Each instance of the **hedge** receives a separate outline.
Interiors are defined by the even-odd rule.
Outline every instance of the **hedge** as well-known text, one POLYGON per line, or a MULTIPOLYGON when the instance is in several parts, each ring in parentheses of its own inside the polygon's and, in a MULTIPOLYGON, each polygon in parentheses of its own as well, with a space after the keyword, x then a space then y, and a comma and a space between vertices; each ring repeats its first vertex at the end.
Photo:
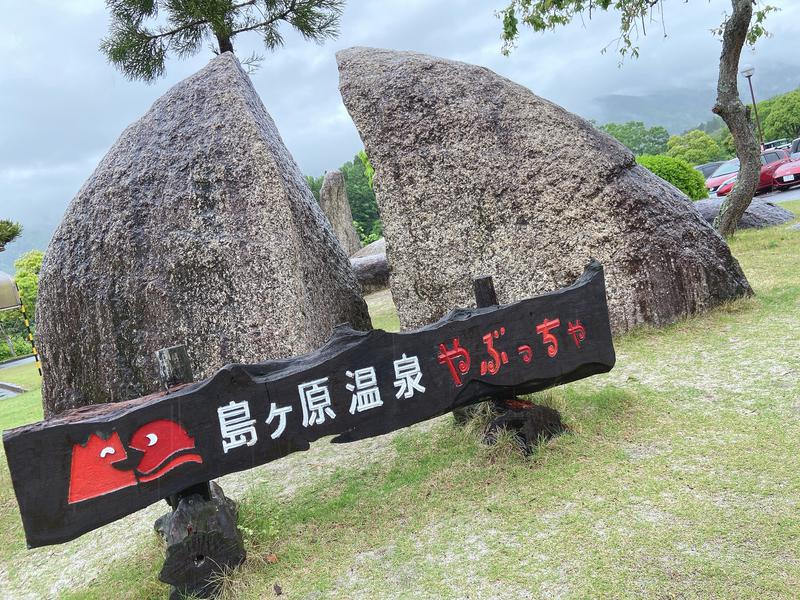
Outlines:
POLYGON ((661 178, 670 183, 683 192, 694 201, 708 197, 704 176, 698 171, 690 166, 686 161, 663 155, 643 155, 636 158, 637 162, 661 178))

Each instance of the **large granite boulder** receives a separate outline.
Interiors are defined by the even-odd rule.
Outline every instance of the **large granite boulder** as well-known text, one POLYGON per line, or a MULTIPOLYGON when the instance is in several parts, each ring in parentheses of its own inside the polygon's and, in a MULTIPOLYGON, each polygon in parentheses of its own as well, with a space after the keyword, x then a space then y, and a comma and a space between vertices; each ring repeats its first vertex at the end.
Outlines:
POLYGON ((579 276, 591 256, 605 265, 613 330, 619 333, 641 323, 663 324, 752 292, 750 286, 724 240, 709 225, 680 191, 636 164, 631 152, 584 120, 483 67, 412 53, 355 47, 338 53, 341 96, 359 131, 375 171, 375 190, 388 244, 392 293, 404 328, 435 321, 453 307, 474 305, 471 278, 492 274, 501 303, 565 286, 579 276))
MULTIPOLYGON (((794 213, 769 201, 758 198, 754 198, 737 225, 738 229, 771 227, 789 222, 795 218, 794 213)), ((719 213, 723 200, 716 198, 696 201, 694 205, 707 222, 713 223, 719 213)))
POLYGON ((320 206, 330 222, 334 233, 344 249, 349 256, 358 251, 361 247, 359 236, 354 226, 352 214, 347 194, 344 176, 339 170, 326 172, 320 192, 320 206))
POLYGON ((353 269, 255 90, 233 54, 225 53, 212 60, 204 69, 173 87, 139 120, 126 129, 72 201, 49 246, 41 272, 37 316, 37 336, 43 359, 43 400, 47 416, 80 405, 123 400, 155 391, 159 385, 153 351, 176 344, 186 344, 197 378, 206 377, 228 362, 253 362, 307 352, 326 341, 334 325, 347 321, 357 328, 369 328, 370 320, 353 269))

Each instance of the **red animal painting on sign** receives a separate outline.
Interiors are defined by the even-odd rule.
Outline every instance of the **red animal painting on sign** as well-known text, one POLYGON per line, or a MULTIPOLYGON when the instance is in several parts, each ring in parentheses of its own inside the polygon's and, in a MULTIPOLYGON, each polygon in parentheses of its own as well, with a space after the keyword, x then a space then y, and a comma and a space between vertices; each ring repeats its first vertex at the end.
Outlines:
POLYGON ((85 445, 77 444, 73 446, 71 462, 71 473, 68 497, 69 503, 75 503, 138 484, 134 472, 118 470, 114 465, 127 459, 127 454, 121 442, 118 434, 114 431, 107 439, 103 439, 96 435, 91 435, 85 445))
POLYGON ((190 462, 203 463, 202 459, 199 454, 192 452, 195 448, 194 439, 177 423, 167 420, 157 420, 140 427, 131 438, 129 446, 144 453, 137 467, 139 481, 145 482, 154 480, 182 464, 190 462))
POLYGON ((68 502, 72 504, 105 495, 144 482, 152 481, 183 464, 192 462, 202 464, 202 457, 196 452, 194 439, 178 424, 172 421, 161 419, 144 424, 131 437, 128 448, 142 455, 135 469, 126 469, 120 464, 127 460, 129 455, 116 431, 104 439, 94 434, 90 435, 86 443, 73 445, 70 472, 68 502))

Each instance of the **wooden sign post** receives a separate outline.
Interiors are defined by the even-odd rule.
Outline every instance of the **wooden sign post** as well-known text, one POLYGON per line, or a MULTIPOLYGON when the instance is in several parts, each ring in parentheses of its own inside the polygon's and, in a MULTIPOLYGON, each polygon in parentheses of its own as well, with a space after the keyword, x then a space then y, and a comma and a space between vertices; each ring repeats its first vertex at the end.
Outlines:
MULTIPOLYGON (((220 486, 213 482, 203 481, 166 498, 172 510, 157 520, 155 527, 167 544, 165 561, 159 575, 161 581, 171 586, 170 600, 191 596, 202 598, 216 597, 226 571, 240 565, 246 557, 242 536, 237 527, 238 513, 235 502, 226 497, 220 486)), ((155 354, 159 369, 159 381, 168 393, 173 387, 193 382, 194 378, 186 346, 179 345, 158 350, 155 354)))
POLYGON ((272 461, 304 449, 321 437, 336 435, 334 442, 349 442, 383 434, 448 413, 488 397, 529 393, 611 370, 615 362, 601 265, 593 260, 573 286, 508 305, 454 310, 440 321, 412 332, 390 333, 380 330, 360 332, 343 325, 335 329, 331 340, 319 350, 303 356, 251 365, 229 364, 207 380, 125 402, 84 407, 38 423, 4 432, 3 441, 29 547, 65 542, 194 485, 272 461))

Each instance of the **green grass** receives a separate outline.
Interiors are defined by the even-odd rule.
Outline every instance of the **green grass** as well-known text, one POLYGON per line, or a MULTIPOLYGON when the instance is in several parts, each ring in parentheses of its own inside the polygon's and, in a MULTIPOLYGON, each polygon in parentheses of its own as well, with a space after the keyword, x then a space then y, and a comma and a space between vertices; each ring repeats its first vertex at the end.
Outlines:
MULTIPOLYGON (((0 431, 41 420, 43 415, 41 403, 41 380, 34 363, 29 363, 0 369, 0 381, 16 384, 30 391, 12 397, 0 400, 0 431)), ((4 448, 0 448, 0 563, 4 563, 7 559, 24 551, 22 527, 5 458, 4 448)))
MULTIPOLYGON (((619 360, 613 372, 554 389, 543 399, 560 410, 572 432, 544 443, 527 459, 507 444, 483 447, 472 430, 454 428, 449 416, 384 437, 332 467, 315 448, 286 467, 312 471, 300 486, 292 486, 279 470, 293 457, 249 472, 256 483, 242 500, 240 521, 248 549, 248 562, 227 579, 225 598, 273 598, 277 584, 288 598, 595 598, 795 598, 800 579, 800 232, 776 228, 741 232, 730 242, 757 295, 662 329, 644 327, 614 340, 619 360), (273 552, 279 559, 274 565, 265 558, 273 552)), ((158 544, 150 538, 87 585, 62 596, 77 599, 115 597, 137 599, 163 598, 166 589, 155 581, 162 555, 158 544)), ((375 326, 390 330, 399 327, 388 294, 368 297, 375 326)), ((24 560, 19 530, 1 534, 0 559, 24 560)), ((0 524, 4 532, 15 517, 2 466, 0 484, 3 501, 0 524)), ((785 204, 800 215, 800 201, 785 204)))
POLYGON ((27 390, 33 390, 41 388, 41 378, 34 363, 27 363, 6 367, 0 369, 0 381, 14 384, 22 387, 27 390))
POLYGON ((383 290, 370 295, 367 298, 372 324, 375 329, 382 329, 386 331, 400 331, 400 322, 392 300, 391 292, 388 290, 383 290))

